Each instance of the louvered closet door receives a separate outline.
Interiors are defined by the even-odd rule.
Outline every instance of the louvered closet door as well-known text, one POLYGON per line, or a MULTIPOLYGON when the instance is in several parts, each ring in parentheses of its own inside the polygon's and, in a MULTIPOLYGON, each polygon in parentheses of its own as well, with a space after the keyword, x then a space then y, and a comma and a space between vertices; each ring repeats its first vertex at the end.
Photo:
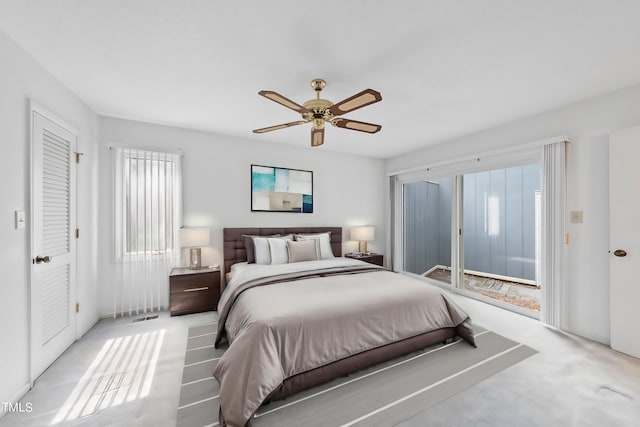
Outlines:
POLYGON ((32 379, 36 378, 66 349, 75 341, 75 305, 76 297, 75 272, 76 268, 75 239, 75 172, 74 153, 77 136, 36 111, 32 111, 32 277, 31 281, 32 379))

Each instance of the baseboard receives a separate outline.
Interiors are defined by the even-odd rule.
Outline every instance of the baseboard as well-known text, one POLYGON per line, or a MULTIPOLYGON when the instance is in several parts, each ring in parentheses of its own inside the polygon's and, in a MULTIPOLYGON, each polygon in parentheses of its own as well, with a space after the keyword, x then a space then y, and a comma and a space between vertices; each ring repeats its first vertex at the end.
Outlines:
POLYGON ((76 340, 80 339, 81 338, 93 328, 97 325, 100 320, 101 320, 99 316, 95 316, 95 318, 91 319, 91 320, 88 327, 86 327, 86 329, 78 331, 76 338, 76 340))
MULTIPOLYGON (((10 401, 10 403, 15 403, 20 401, 26 394, 30 389, 30 387, 29 383, 25 383, 25 384, 13 397, 10 401)), ((0 420, 8 413, 1 409, 0 407, 0 420)))

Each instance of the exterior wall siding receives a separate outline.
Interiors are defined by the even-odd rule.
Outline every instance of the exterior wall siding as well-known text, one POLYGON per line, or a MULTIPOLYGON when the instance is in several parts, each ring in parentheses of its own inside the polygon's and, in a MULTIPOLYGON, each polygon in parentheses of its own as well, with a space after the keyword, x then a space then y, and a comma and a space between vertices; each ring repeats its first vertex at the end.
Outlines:
MULTIPOLYGON (((535 280, 535 191, 540 189, 540 167, 536 164, 489 171, 465 175, 463 197, 464 245, 464 265, 465 269, 531 280, 535 280)), ((451 266, 451 179, 444 178, 427 182, 422 181, 404 185, 404 256, 406 270, 420 275, 437 264, 451 266)))

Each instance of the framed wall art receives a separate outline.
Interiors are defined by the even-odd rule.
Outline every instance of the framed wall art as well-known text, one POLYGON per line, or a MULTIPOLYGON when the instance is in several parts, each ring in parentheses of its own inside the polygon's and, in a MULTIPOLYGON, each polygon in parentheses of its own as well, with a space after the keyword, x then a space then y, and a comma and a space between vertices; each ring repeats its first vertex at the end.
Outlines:
POLYGON ((251 211, 274 212, 313 213, 313 171, 258 165, 251 165, 251 211))

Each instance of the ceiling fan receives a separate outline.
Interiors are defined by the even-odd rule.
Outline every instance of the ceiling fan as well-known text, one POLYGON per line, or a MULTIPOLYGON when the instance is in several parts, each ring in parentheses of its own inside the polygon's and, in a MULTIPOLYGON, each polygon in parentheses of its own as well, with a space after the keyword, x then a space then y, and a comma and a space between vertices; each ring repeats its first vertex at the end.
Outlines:
POLYGON ((302 115, 302 120, 253 130, 253 132, 259 134, 312 122, 313 126, 311 130, 311 146, 321 146, 324 142, 324 129, 326 121, 337 127, 369 133, 375 133, 382 129, 381 125, 362 122, 340 117, 342 115, 382 100, 381 94, 373 89, 366 89, 340 102, 334 104, 330 101, 320 98, 320 93, 327 84, 323 79, 315 79, 310 82, 312 87, 316 92, 316 98, 305 102, 302 106, 273 91, 260 91, 258 94, 297 112, 302 115))

